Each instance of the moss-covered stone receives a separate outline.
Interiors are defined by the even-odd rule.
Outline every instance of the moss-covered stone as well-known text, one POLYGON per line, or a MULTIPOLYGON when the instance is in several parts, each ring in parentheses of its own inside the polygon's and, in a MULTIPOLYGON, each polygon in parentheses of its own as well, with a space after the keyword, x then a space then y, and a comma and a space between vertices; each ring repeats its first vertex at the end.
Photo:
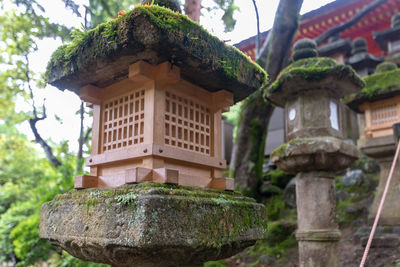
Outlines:
POLYGON ((320 137, 292 139, 287 143, 280 146, 272 152, 270 158, 279 168, 289 173, 295 173, 309 171, 322 171, 341 170, 347 167, 357 159, 359 158, 359 152, 355 146, 344 142, 341 140, 334 137, 320 137))
POLYGON ((314 57, 318 56, 317 46, 316 42, 313 39, 305 38, 298 41, 294 44, 294 51, 292 57, 293 61, 297 61, 301 59, 314 57))
POLYGON ((48 82, 62 90, 67 89, 78 92, 81 87, 89 84, 93 84, 99 87, 104 87, 127 77, 130 64, 143 60, 154 65, 167 61, 180 67, 182 77, 210 91, 215 91, 223 89, 233 91, 236 100, 241 100, 259 87, 265 82, 266 74, 264 70, 236 48, 228 45, 211 35, 197 23, 192 21, 186 16, 162 7, 154 5, 139 6, 120 17, 98 26, 92 30, 85 32, 75 31, 75 37, 70 44, 62 46, 55 51, 48 64, 45 76, 48 82))
POLYGON ((378 64, 376 68, 375 73, 379 73, 387 71, 393 70, 397 68, 397 65, 391 62, 383 62, 379 64, 378 64))
MULTIPOLYGON (((336 89, 340 83, 344 89, 348 89, 351 91, 355 91, 364 86, 364 82, 351 67, 339 64, 333 59, 320 57, 315 58, 309 58, 298 60, 290 65, 282 71, 275 82, 265 89, 265 94, 267 98, 271 99, 278 104, 282 106, 285 99, 303 90, 308 90, 312 87, 315 86, 329 90, 329 86, 336 89)), ((338 92, 339 96, 340 97, 346 93, 344 92, 338 92)))
POLYGON ((180 2, 179 0, 142 0, 142 2, 140 3, 149 5, 151 4, 156 5, 167 8, 171 9, 173 11, 181 13, 180 2))
POLYGON ((131 266, 135 264, 142 266, 176 266, 184 264, 198 264, 208 260, 214 260, 231 256, 245 247, 254 244, 256 240, 266 238, 266 216, 265 207, 251 199, 234 192, 222 192, 215 190, 203 190, 199 188, 153 183, 141 183, 110 189, 73 190, 56 198, 42 207, 41 216, 40 235, 65 249, 71 254, 82 259, 120 266, 131 266))
POLYGON ((391 97, 400 94, 400 69, 396 67, 396 69, 385 71, 367 76, 364 79, 366 86, 357 94, 350 95, 344 99, 348 106, 355 110, 359 111, 359 107, 363 102, 370 101, 374 101, 382 99, 391 97))

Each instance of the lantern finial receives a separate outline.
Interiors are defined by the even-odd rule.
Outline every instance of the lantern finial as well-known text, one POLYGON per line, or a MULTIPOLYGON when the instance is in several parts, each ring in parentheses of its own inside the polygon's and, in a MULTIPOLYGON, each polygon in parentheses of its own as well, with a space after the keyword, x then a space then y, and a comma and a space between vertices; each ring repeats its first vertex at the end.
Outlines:
POLYGON ((306 58, 314 57, 318 56, 317 48, 317 44, 314 40, 307 38, 305 38, 298 41, 294 44, 294 48, 293 59, 295 61, 306 58))

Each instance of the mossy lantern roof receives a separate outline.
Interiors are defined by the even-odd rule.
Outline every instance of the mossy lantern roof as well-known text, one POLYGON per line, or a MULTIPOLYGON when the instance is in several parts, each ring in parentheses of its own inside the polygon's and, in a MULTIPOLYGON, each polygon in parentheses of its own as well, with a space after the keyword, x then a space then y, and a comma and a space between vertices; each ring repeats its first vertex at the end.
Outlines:
POLYGON ((99 25, 92 30, 78 34, 70 44, 59 47, 53 54, 47 67, 46 76, 48 82, 61 90, 67 89, 79 93, 79 88, 89 84, 102 88, 128 77, 129 65, 142 60, 154 65, 167 61, 181 68, 181 77, 200 86, 209 91, 227 90, 233 93, 235 101, 241 100, 263 85, 266 79, 266 72, 237 49, 226 44, 217 38, 211 35, 198 24, 192 21, 186 16, 162 7, 154 5, 145 5, 137 7, 121 17, 99 25))
POLYGON ((362 80, 351 67, 339 64, 333 59, 321 57, 311 57, 296 61, 284 69, 279 75, 276 81, 266 88, 266 97, 275 104, 283 107, 288 99, 294 97, 303 91, 312 90, 327 90, 334 98, 340 98, 346 95, 360 91, 364 84, 362 80))
POLYGON ((362 103, 376 101, 392 97, 400 94, 400 68, 395 68, 397 69, 388 70, 377 73, 364 77, 364 80, 366 85, 363 90, 356 94, 352 94, 345 98, 345 102, 349 107, 358 112, 361 112, 359 107, 362 103))

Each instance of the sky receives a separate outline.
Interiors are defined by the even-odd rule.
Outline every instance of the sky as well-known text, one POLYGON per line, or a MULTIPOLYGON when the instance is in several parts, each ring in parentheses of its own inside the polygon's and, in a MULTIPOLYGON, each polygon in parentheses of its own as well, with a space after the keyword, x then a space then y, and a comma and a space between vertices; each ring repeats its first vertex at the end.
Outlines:
MULTIPOLYGON (((36 102, 40 104, 45 101, 48 117, 46 120, 38 122, 37 126, 43 138, 50 138, 55 142, 59 142, 62 140, 69 140, 71 150, 77 151, 77 141, 79 134, 80 119, 76 114, 79 108, 80 102, 78 96, 68 91, 63 92, 47 84, 46 88, 39 90, 35 90, 36 102), (60 118, 62 123, 56 119, 56 116, 60 118)), ((223 12, 208 12, 204 11, 203 15, 200 19, 200 24, 209 31, 221 39, 232 45, 257 34, 256 24, 256 19, 254 7, 251 0, 236 0, 235 3, 240 9, 234 13, 234 17, 237 21, 235 28, 231 33, 224 33, 224 26, 220 18, 223 12)), ((84 20, 73 15, 71 11, 65 9, 64 5, 61 0, 38 0, 45 8, 52 22, 62 23, 69 27, 79 27, 84 20)), ((44 72, 48 61, 51 55, 62 42, 58 39, 47 39, 38 42, 39 50, 30 56, 30 62, 33 69, 37 72, 44 72)), ((266 31, 272 27, 274 16, 279 0, 258 0, 257 3, 260 20, 260 32, 266 31)), ((333 1, 331 0, 304 0, 301 12, 303 14, 314 9, 333 1)), ((19 129, 22 131, 32 140, 34 139, 27 122, 20 124, 19 129)), ((30 109, 29 103, 17 102, 17 110, 25 110, 30 109)), ((203 0, 202 5, 207 6, 213 5, 213 0, 203 0)), ((76 0, 77 3, 88 5, 88 0, 76 0)), ((86 119, 86 125, 91 125, 91 119, 86 119)))

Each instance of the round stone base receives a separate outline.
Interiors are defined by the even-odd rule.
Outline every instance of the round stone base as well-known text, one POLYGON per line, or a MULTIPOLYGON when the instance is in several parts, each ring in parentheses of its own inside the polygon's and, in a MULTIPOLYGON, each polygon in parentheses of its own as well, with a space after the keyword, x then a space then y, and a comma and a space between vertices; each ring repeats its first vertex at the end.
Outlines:
POLYGON ((61 247, 74 256, 84 260, 111 264, 117 266, 179 266, 197 264, 210 260, 225 258, 237 253, 246 247, 254 244, 257 240, 265 238, 266 230, 266 212, 264 206, 235 192, 224 192, 172 185, 152 183, 141 183, 110 189, 93 189, 75 190, 56 197, 53 201, 43 204, 41 212, 40 236, 61 247))

